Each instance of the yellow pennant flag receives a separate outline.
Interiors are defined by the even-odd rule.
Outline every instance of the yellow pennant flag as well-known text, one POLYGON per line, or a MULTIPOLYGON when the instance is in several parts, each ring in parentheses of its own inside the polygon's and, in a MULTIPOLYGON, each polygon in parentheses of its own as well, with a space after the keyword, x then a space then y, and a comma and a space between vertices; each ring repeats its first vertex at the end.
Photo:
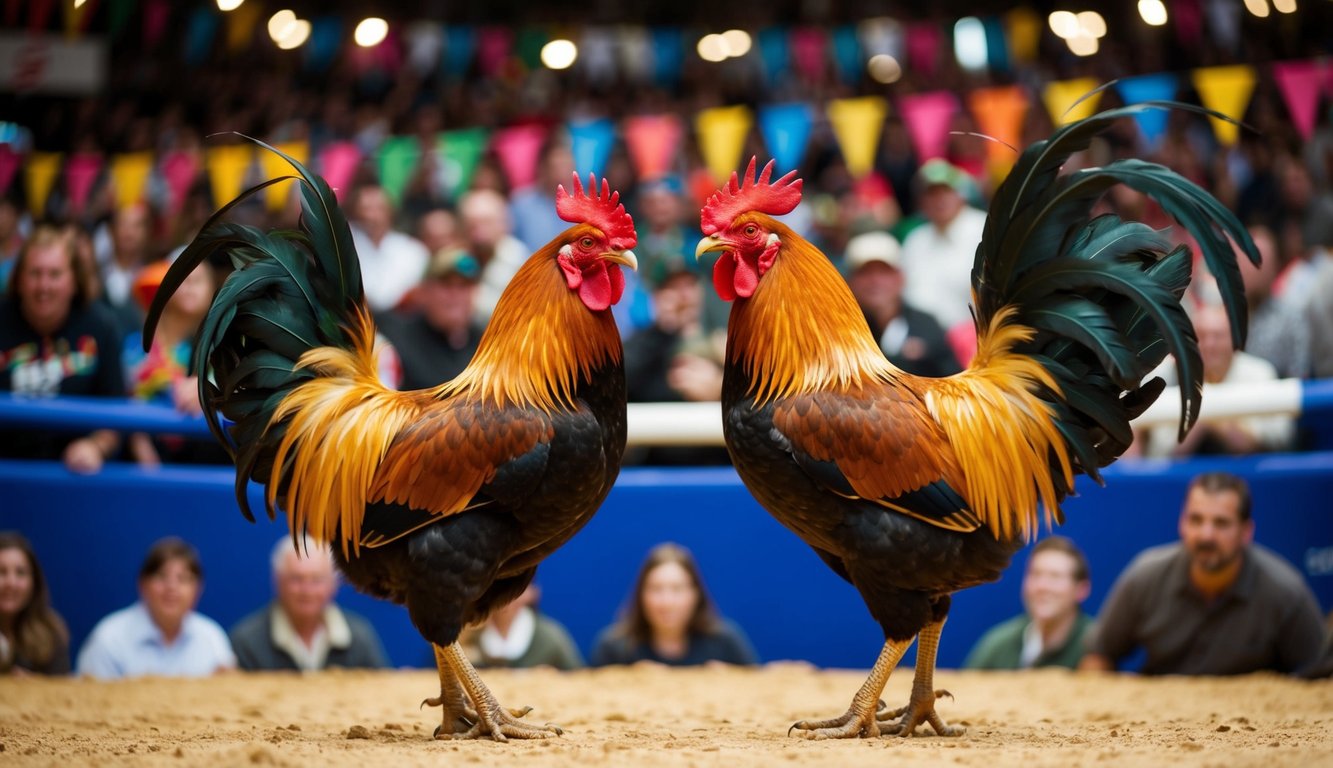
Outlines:
POLYGON ((217 206, 221 206, 232 200, 240 193, 253 158, 253 147, 247 143, 214 147, 207 149, 207 165, 214 202, 217 206))
MULTIPOLYGON (((1203 105, 1236 120, 1242 120, 1256 83, 1255 69, 1247 64, 1196 69, 1193 73, 1193 82, 1203 105)), ((1233 146, 1239 138, 1239 126, 1214 118, 1210 118, 1217 138, 1225 146, 1233 146)))
POLYGON ((143 200, 146 187, 153 163, 153 153, 146 151, 113 156, 110 165, 110 175, 113 187, 115 206, 117 210, 125 209, 143 200))
POLYGON ((725 184, 739 165, 744 144, 753 122, 753 115, 747 106, 706 108, 697 114, 695 124, 701 154, 710 173, 718 184, 725 184))
POLYGON ((45 214, 47 200, 57 177, 62 160, 62 153, 33 152, 28 156, 25 166, 25 182, 30 211, 35 219, 42 219, 45 214))
POLYGON ((1008 11, 1004 17, 1008 32, 1010 51, 1014 59, 1019 62, 1031 62, 1037 59, 1041 39, 1045 25, 1042 18, 1030 8, 1024 6, 1008 11))
MULTIPOLYGON (((259 153, 265 179, 294 175, 297 173, 288 162, 275 153, 261 149, 259 153)), ((297 181, 274 184, 265 190, 265 199, 267 207, 270 211, 280 211, 289 199, 297 181)), ((276 148, 304 165, 308 164, 309 144, 305 140, 272 145, 276 148)))
POLYGON ((875 96, 856 98, 836 99, 829 102, 826 111, 849 171, 855 179, 865 178, 872 171, 881 131, 887 114, 888 104, 884 98, 875 96))
POLYGON ((1053 81, 1047 84, 1043 91, 1043 101, 1053 124, 1057 126, 1087 118, 1094 114, 1101 96, 1100 92, 1078 101, 1097 87, 1099 83, 1095 78, 1088 77, 1061 81, 1053 81))
POLYGON ((259 21, 263 10, 258 3, 252 2, 242 4, 226 14, 227 27, 225 37, 226 45, 229 52, 243 51, 249 47, 255 37, 255 28, 259 21))

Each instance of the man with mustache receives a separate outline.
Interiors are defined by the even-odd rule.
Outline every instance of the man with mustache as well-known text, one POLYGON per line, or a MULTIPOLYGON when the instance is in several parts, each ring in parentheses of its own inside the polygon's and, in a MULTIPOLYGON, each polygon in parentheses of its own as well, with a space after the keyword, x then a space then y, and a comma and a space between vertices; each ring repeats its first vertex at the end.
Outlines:
POLYGON ((1190 483, 1179 523, 1180 543, 1151 548, 1137 556, 1116 581, 1103 607, 1080 668, 1110 670, 1140 647, 1147 653, 1141 672, 1145 674, 1226 675, 1268 670, 1290 674, 1304 673, 1317 662, 1325 639, 1319 605, 1298 571, 1278 555, 1253 542, 1254 530, 1249 489, 1243 478, 1224 472, 1210 472, 1195 477, 1190 483))

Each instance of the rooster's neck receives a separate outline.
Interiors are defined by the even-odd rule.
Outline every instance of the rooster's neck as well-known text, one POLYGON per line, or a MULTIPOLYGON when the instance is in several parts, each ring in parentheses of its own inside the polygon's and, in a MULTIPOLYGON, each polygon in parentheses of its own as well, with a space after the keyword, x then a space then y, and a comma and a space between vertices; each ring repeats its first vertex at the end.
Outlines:
POLYGON ((813 391, 851 391, 873 380, 883 381, 896 375, 899 371, 888 362, 870 332, 869 327, 846 282, 824 254, 788 228, 777 223, 776 230, 783 244, 773 266, 762 276, 752 297, 737 300, 732 309, 728 334, 728 364, 740 366, 751 383, 749 394, 760 402, 813 391))
POLYGON ((499 300, 472 360, 462 374, 435 390, 438 398, 460 395, 502 406, 512 405, 534 407, 547 411, 574 405, 578 387, 607 365, 619 365, 622 358, 622 345, 610 310, 592 311, 567 286, 554 259, 554 250, 543 249, 534 255, 519 269, 499 300))

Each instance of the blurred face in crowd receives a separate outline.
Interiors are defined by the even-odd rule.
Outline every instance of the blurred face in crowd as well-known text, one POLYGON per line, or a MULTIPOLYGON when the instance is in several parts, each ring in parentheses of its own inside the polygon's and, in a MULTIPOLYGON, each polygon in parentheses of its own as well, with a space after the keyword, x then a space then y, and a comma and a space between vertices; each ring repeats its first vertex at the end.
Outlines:
POLYGON ((1253 520, 1242 521, 1240 514, 1241 499, 1233 490, 1211 491, 1195 486, 1188 493, 1179 523, 1180 537, 1194 567, 1206 573, 1215 573, 1223 570, 1235 563, 1246 546, 1253 540, 1253 520))
POLYGON ((474 248, 490 249, 497 245, 510 231, 510 226, 507 205, 503 197, 497 193, 487 190, 479 190, 468 194, 463 200, 460 206, 460 214, 464 235, 470 247, 474 248))
POLYGON ((1194 318, 1194 325, 1204 369, 1205 381, 1214 383, 1222 381, 1226 376, 1234 356, 1234 348, 1231 341, 1230 324, 1224 309, 1219 306, 1207 306, 1198 311, 1194 318))
POLYGON ((701 319, 703 298, 703 287, 697 275, 682 272, 668 277, 654 290, 653 299, 658 325, 665 330, 673 332, 682 332, 701 319))
POLYGON ((337 581, 332 560, 321 550, 312 549, 309 557, 299 555, 295 550, 289 550, 283 560, 281 569, 275 574, 275 588, 279 605, 295 625, 320 623, 326 608, 332 600, 337 588, 337 581))
POLYGON ((186 277, 168 303, 170 311, 177 313, 183 317, 201 320, 207 312, 213 297, 213 279, 211 269, 207 264, 201 264, 186 277))
POLYGON ((1065 552, 1053 550, 1044 550, 1030 557, 1022 584, 1022 601, 1029 616, 1037 623, 1049 623, 1076 614, 1082 601, 1087 598, 1091 584, 1086 580, 1079 580, 1076 575, 1078 565, 1074 557, 1065 552))
POLYGON ((961 195, 950 186, 943 184, 933 184, 928 186, 922 195, 920 206, 921 214, 935 227, 942 229, 948 226, 956 217, 963 207, 964 201, 961 195))
POLYGON ((901 270, 884 262, 872 261, 861 266, 850 276, 849 285, 859 305, 878 322, 883 323, 897 316, 901 308, 901 297, 904 285, 904 278, 901 270))
POLYGON ((428 252, 433 254, 450 247, 457 245, 458 231, 457 221, 453 214, 446 210, 438 209, 429 212, 422 216, 418 223, 418 238, 426 247, 428 252))
POLYGON ((32 247, 26 255, 16 276, 18 294, 24 319, 39 333, 47 334, 57 331, 67 319, 76 293, 76 279, 72 262, 73 255, 65 243, 55 241, 32 247))
POLYGON ((649 230, 664 230, 680 224, 683 206, 680 197, 664 184, 656 184, 649 187, 641 194, 636 215, 641 213, 649 230))
POLYGON ((393 209, 387 193, 380 187, 365 187, 359 191, 354 209, 355 223, 374 241, 378 243, 392 228, 393 209))
POLYGON ((1278 255, 1277 240, 1273 232, 1265 227, 1255 227, 1249 231, 1262 260, 1260 266, 1255 266, 1238 248, 1236 254, 1243 280, 1246 297, 1254 305, 1271 294, 1271 287, 1279 272, 1280 267, 1278 255))
POLYGON ((562 144, 550 148, 543 159, 542 168, 543 187, 554 192, 555 185, 563 184, 568 191, 571 178, 575 172, 575 164, 573 154, 569 147, 562 144))
POLYGON ((22 610, 27 606, 32 597, 34 586, 31 564, 23 551, 14 547, 0 549, 0 623, 9 623, 22 610))
POLYGON ((142 260, 147 250, 149 235, 149 215, 147 207, 142 205, 134 205, 122 209, 116 213, 112 221, 111 233, 116 258, 123 263, 132 263, 142 260))
POLYGON ((686 633, 699 600, 699 593, 688 571, 677 562, 664 562, 654 568, 645 579, 641 598, 645 618, 655 635, 678 636, 686 633))
POLYGON ((202 585, 185 560, 178 558, 166 559, 158 571, 141 579, 139 583, 140 596, 155 624, 166 633, 173 634, 179 631, 185 617, 194 609, 202 590, 202 585))
POLYGON ((476 283, 458 274, 449 274, 441 277, 424 279, 418 290, 418 298, 424 318, 431 327, 443 333, 455 332, 466 328, 472 316, 475 303, 476 283))

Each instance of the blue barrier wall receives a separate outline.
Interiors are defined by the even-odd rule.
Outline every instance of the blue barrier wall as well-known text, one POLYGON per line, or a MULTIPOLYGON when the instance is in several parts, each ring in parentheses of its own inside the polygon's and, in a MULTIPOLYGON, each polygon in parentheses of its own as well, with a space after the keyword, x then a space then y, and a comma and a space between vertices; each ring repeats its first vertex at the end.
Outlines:
MULTIPOLYGON (((540 568, 538 580, 544 590, 543 609, 566 624, 584 653, 619 609, 648 547, 668 539, 687 545, 699 559, 711 593, 723 613, 745 628, 763 660, 805 659, 822 666, 867 668, 882 641, 854 590, 831 573, 813 553, 757 506, 730 469, 626 469, 602 510, 584 530, 540 568)), ((286 522, 247 524, 235 507, 230 469, 168 467, 153 472, 116 464, 94 477, 73 476, 56 463, 0 461, 0 528, 19 530, 31 539, 46 569, 56 605, 70 624, 75 650, 100 616, 135 600, 134 576, 147 547, 160 536, 179 535, 198 546, 207 575, 200 610, 228 627, 271 597, 267 557, 273 543, 286 533, 286 522)), ((1088 606, 1095 612, 1118 572, 1142 548, 1174 539, 1178 508, 1189 476, 1206 469, 1226 469, 1248 477, 1254 490, 1258 540, 1286 556, 1305 574, 1326 612, 1333 602, 1333 452, 1186 463, 1124 462, 1108 470, 1106 489, 1082 481, 1080 497, 1069 500, 1062 530, 1087 549, 1093 572, 1093 591, 1088 606)), ((939 654, 940 666, 955 667, 984 629, 1022 610, 1018 595, 1025 549, 1001 581, 957 594, 939 654)), ((430 665, 429 650, 398 607, 364 597, 345 587, 338 598, 344 605, 367 616, 377 628, 395 665, 430 665)), ((252 488, 252 505, 263 508, 258 488, 252 488)))

